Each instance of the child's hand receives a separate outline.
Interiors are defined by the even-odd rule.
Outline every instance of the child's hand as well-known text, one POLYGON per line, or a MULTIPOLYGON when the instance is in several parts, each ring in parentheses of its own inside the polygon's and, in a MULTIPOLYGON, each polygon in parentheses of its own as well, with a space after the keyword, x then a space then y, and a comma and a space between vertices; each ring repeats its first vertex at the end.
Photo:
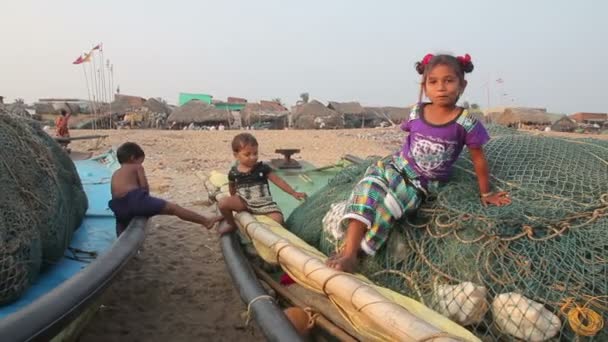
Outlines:
POLYGON ((492 193, 488 195, 484 196, 482 194, 481 200, 483 205, 487 207, 488 204, 498 206, 505 206, 510 204, 511 203, 511 199, 509 198, 509 194, 506 192, 499 192, 497 193, 492 193))
POLYGON ((291 195, 295 198, 299 200, 302 200, 307 198, 307 194, 302 192, 295 192, 291 195))

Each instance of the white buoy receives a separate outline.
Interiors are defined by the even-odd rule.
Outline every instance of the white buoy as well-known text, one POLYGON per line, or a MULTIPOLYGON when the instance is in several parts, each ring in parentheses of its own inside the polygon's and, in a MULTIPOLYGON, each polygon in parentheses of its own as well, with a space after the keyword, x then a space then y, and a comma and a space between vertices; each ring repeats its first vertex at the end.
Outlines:
POLYGON ((492 311, 496 324, 501 331, 519 339, 534 342, 545 341, 552 338, 559 333, 561 325, 561 320, 555 315, 545 308, 542 304, 527 298, 523 295, 511 292, 502 294, 496 297, 492 304, 492 311))
POLYGON ((436 310, 445 316, 464 326, 480 323, 484 317, 489 308, 489 304, 486 298, 487 292, 486 288, 475 284, 471 282, 464 282, 457 285, 439 285, 435 287, 436 310))

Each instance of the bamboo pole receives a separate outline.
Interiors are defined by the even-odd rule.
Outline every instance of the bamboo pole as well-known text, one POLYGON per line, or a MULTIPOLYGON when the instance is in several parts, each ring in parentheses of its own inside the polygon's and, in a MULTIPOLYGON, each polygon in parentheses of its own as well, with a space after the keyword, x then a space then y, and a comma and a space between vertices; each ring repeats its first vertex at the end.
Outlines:
POLYGON ((460 341, 461 339, 441 330, 429 323, 424 321, 412 314, 404 308, 386 298, 368 284, 350 274, 337 271, 326 266, 323 261, 306 253, 266 228, 247 212, 240 212, 235 217, 237 222, 250 238, 262 244, 276 253, 278 259, 284 268, 303 274, 316 288, 321 290, 337 304, 347 310, 363 315, 365 321, 370 323, 375 331, 382 331, 392 339, 399 341, 460 341))

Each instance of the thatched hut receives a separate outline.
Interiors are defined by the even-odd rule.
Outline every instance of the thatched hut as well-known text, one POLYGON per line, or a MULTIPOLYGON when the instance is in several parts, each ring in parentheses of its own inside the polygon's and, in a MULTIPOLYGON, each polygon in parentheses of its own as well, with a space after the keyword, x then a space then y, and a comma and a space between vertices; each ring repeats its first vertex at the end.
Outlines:
POLYGON ((117 94, 116 93, 114 101, 110 104, 105 106, 104 105, 101 111, 104 112, 110 110, 114 113, 121 113, 123 114, 130 111, 135 111, 145 106, 146 99, 141 97, 117 94))
POLYGON ((574 132, 578 126, 578 125, 575 120, 572 119, 565 115, 551 125, 551 130, 553 131, 564 132, 574 132))
POLYGON ((282 129, 288 126, 288 120, 289 110, 280 103, 272 101, 260 101, 260 103, 247 103, 241 113, 242 126, 249 126, 274 129, 282 129))
POLYGON ((364 107, 364 109, 368 115, 374 115, 378 117, 381 122, 387 122, 395 125, 399 124, 403 121, 408 119, 412 108, 406 107, 392 107, 364 107))
POLYGON ((217 126, 221 124, 228 127, 232 124, 232 116, 230 112, 226 110, 221 110, 202 101, 194 99, 189 101, 172 112, 168 117, 167 121, 172 124, 174 128, 184 127, 190 124, 198 124, 212 126, 217 126))
POLYGON ((537 128, 541 129, 552 124, 551 118, 547 114, 546 110, 537 108, 531 108, 520 107, 516 108, 507 108, 500 116, 496 118, 495 122, 502 125, 518 128, 530 129, 537 128))
POLYGON ((330 101, 327 107, 343 115, 344 119, 345 128, 374 127, 378 126, 382 120, 377 114, 368 112, 361 106, 359 102, 342 102, 344 103, 330 101))
POLYGON ((320 102, 314 99, 310 102, 296 107, 292 117, 293 127, 299 129, 329 129, 344 128, 344 118, 340 113, 328 108, 320 102))
POLYGON ((149 112, 154 113, 162 113, 167 114, 167 115, 171 113, 171 108, 165 103, 155 98, 149 98, 143 105, 143 107, 148 109, 149 112))

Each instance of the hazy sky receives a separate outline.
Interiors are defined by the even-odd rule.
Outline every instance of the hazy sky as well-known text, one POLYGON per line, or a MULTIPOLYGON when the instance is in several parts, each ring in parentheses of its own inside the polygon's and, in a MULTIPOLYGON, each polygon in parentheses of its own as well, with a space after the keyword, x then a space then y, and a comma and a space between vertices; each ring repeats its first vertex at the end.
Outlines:
POLYGON ((17 97, 32 101, 42 97, 88 97, 82 67, 70 64, 82 52, 103 41, 105 54, 115 66, 115 84, 120 84, 121 93, 150 97, 161 97, 176 104, 179 92, 204 92, 220 99, 237 96, 255 100, 278 97, 291 106, 305 90, 318 100, 359 101, 363 104, 405 106, 416 101, 418 76, 412 65, 429 52, 470 53, 476 69, 470 76, 465 99, 486 106, 488 85, 491 105, 511 104, 546 107, 553 112, 608 111, 607 89, 608 71, 608 2, 600 0, 514 1, 471 0, 449 1, 331 1, 250 0, 182 1, 131 1, 3 0, 0 12, 0 93, 10 101, 17 97), (503 78, 504 84, 495 83, 498 78, 503 78))

